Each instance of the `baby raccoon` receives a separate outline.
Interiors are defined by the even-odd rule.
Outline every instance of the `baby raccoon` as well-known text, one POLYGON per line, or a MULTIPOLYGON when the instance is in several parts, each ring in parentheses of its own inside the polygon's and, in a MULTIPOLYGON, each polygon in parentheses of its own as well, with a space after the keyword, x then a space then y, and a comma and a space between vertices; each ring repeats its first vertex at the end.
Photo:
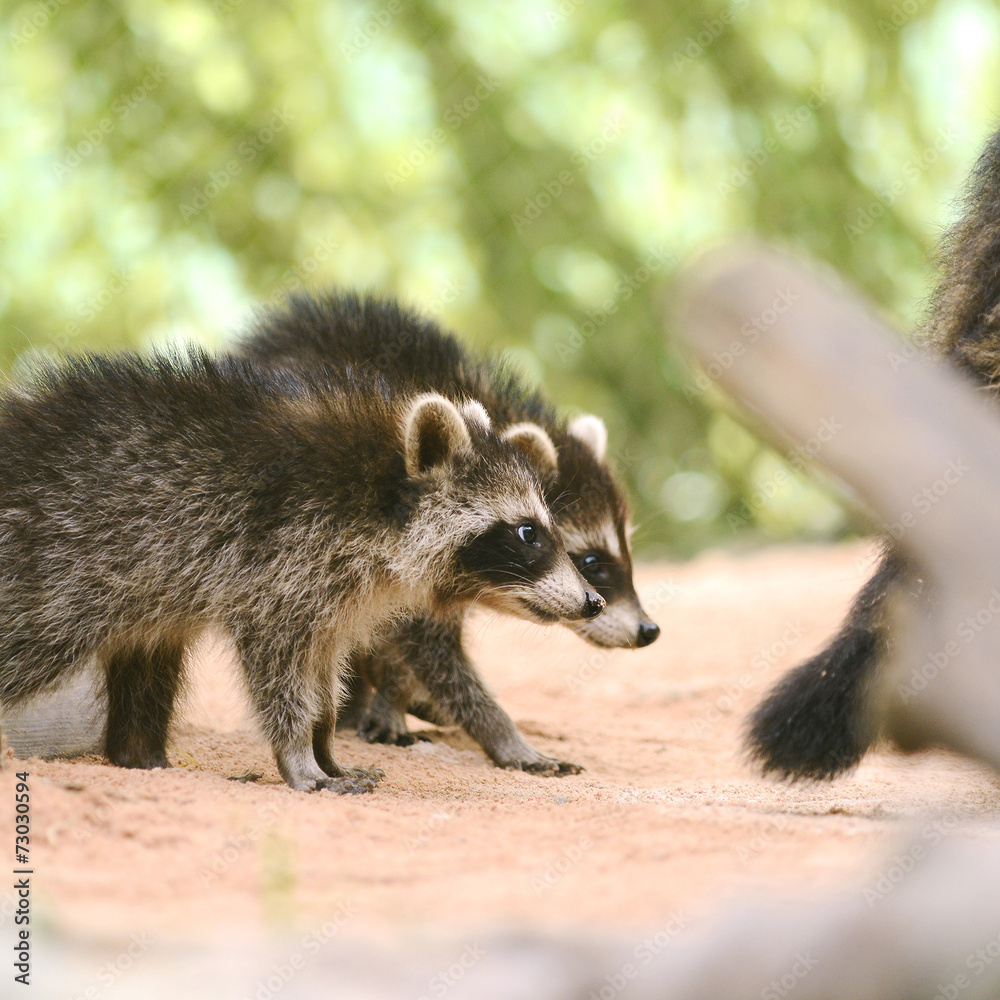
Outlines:
POLYGON ((368 791, 381 772, 339 766, 332 751, 339 681, 351 652, 400 613, 447 614, 474 601, 534 621, 596 618, 605 603, 585 582, 568 557, 545 503, 537 469, 552 459, 553 445, 544 431, 529 423, 495 434, 475 404, 462 409, 446 397, 344 372, 308 380, 194 352, 187 357, 86 357, 40 370, 33 380, 0 400, 0 706, 17 707, 95 657, 103 670, 107 696, 106 753, 112 763, 129 767, 166 767, 165 740, 186 650, 208 626, 225 629, 235 642, 249 697, 286 783, 298 790, 368 791))
MULTIPOLYGON (((545 460, 556 463, 556 473, 546 480, 546 496, 569 554, 583 575, 608 604, 599 619, 570 622, 570 628, 591 642, 602 647, 641 647, 655 640, 660 630, 643 611, 633 586, 626 500, 605 460, 606 430, 598 417, 585 416, 566 424, 544 400, 500 362, 473 357, 452 335, 391 301, 347 294, 321 298, 293 297, 286 308, 266 313, 237 349, 237 354, 274 369, 302 373, 369 372, 411 392, 437 391, 455 401, 472 398, 482 403, 494 425, 512 432, 526 422, 544 427, 555 447, 545 460)), ((548 774, 577 772, 578 766, 543 755, 527 743, 511 719, 485 688, 462 645, 465 608, 453 608, 444 613, 414 617, 398 626, 356 661, 359 679, 345 714, 364 739, 406 745, 413 742, 403 715, 408 711, 437 724, 461 724, 498 766, 548 774)))

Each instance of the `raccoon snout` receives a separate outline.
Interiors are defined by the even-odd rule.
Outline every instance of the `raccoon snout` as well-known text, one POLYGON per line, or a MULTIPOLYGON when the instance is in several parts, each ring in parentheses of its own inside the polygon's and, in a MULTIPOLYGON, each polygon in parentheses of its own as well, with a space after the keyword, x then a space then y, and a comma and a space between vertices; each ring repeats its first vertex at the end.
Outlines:
POLYGON ((650 644, 656 640, 660 634, 660 630, 659 626, 652 622, 642 622, 639 626, 636 641, 636 647, 644 647, 650 644))
POLYGON ((600 595, 588 589, 585 592, 585 601, 581 613, 581 617, 585 620, 592 620, 601 614, 606 606, 606 602, 600 595))

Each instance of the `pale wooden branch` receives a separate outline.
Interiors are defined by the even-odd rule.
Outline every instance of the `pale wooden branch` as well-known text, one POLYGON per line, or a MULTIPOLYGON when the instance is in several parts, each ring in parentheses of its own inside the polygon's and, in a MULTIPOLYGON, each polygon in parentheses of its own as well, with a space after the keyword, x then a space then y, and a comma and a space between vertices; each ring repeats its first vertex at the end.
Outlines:
POLYGON ((937 606, 933 622, 923 625, 910 609, 898 612, 906 618, 893 669, 886 674, 884 707, 889 731, 908 749, 941 743, 1000 767, 1000 645, 987 634, 968 646, 955 633, 960 622, 995 602, 991 594, 1000 582, 1000 420, 993 403, 937 358, 913 351, 865 308, 856 296, 775 252, 744 247, 714 253, 694 268, 687 279, 686 302, 677 319, 676 332, 724 387, 798 444, 814 440, 821 425, 828 431, 815 454, 816 461, 851 484, 887 524, 897 526, 901 545, 931 582, 937 606), (929 656, 939 659, 951 643, 961 650, 947 664, 922 691, 907 692, 904 704, 896 693, 929 656))

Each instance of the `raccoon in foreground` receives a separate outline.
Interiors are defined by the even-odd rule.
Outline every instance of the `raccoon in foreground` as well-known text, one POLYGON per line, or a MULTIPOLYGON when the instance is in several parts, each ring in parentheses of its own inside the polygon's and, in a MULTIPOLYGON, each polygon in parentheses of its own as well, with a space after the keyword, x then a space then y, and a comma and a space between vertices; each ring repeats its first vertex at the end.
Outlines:
MULTIPOLYGON (((751 716, 747 739, 748 750, 764 771, 785 778, 829 779, 857 765, 879 736, 870 707, 871 693, 890 641, 885 616, 888 591, 901 582, 915 590, 919 584, 908 571, 902 557, 889 540, 876 572, 857 597, 840 630, 828 646, 782 679, 751 716)), ((942 274, 922 336, 928 345, 958 366, 979 388, 995 393, 1000 387, 1000 134, 993 134, 975 167, 967 187, 961 219, 942 241, 938 256, 942 274)))
MULTIPOLYGON (((239 355, 274 370, 334 377, 342 371, 369 372, 411 392, 438 392, 455 401, 472 397, 483 404, 495 426, 509 433, 526 422, 543 426, 556 448, 548 458, 557 464, 556 474, 547 478, 545 494, 569 554, 584 577, 607 603, 601 617, 568 623, 577 634, 601 647, 642 647, 656 640, 660 630, 643 610, 633 585, 626 500, 605 459, 606 431, 599 418, 588 415, 567 423, 502 363, 472 356, 457 340, 432 323, 386 300, 347 294, 317 298, 295 297, 285 311, 267 314, 236 349, 239 355)), ((546 774, 577 773, 579 766, 544 755, 530 745, 484 685, 462 646, 466 608, 457 607, 411 618, 384 635, 381 642, 355 658, 358 679, 347 715, 365 740, 407 745, 415 741, 404 720, 407 712, 439 725, 461 724, 498 766, 546 774)))
POLYGON ((0 399, 0 706, 14 707, 64 680, 94 656, 103 671, 108 703, 105 750, 112 764, 128 767, 166 767, 165 744, 171 712, 182 678, 185 652, 205 628, 221 628, 233 638, 251 702, 286 783, 298 790, 368 791, 382 774, 371 769, 342 767, 334 758, 333 741, 340 679, 352 650, 395 616, 423 611, 442 614, 475 601, 537 622, 595 618, 605 603, 572 565, 545 503, 537 469, 548 460, 554 473, 553 445, 543 429, 526 423, 497 435, 480 406, 345 373, 311 381, 193 352, 185 356, 94 356, 40 369, 33 379, 0 399))

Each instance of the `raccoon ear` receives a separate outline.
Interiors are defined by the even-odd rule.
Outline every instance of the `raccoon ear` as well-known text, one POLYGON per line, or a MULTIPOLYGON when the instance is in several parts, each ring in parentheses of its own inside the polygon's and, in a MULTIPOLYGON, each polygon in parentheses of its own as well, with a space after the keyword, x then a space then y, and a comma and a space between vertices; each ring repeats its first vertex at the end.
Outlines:
POLYGON ((603 461, 606 451, 608 436, 606 426, 600 417, 590 414, 583 414, 572 420, 568 427, 569 433, 587 445, 599 461, 603 461))
POLYGON ((555 473, 558 468, 558 456, 550 436, 538 425, 529 421, 510 425, 501 435, 503 439, 508 441, 521 451, 543 474, 555 473))
POLYGON ((471 399, 464 402, 460 407, 460 411, 462 415, 468 423, 474 423, 480 425, 483 429, 488 430, 491 428, 491 419, 485 407, 477 400, 471 399))
POLYGON ((466 423, 458 409, 450 400, 436 393, 426 393, 414 399, 404 419, 404 457, 407 473, 412 477, 417 477, 450 462, 459 454, 471 451, 471 437, 466 423))

